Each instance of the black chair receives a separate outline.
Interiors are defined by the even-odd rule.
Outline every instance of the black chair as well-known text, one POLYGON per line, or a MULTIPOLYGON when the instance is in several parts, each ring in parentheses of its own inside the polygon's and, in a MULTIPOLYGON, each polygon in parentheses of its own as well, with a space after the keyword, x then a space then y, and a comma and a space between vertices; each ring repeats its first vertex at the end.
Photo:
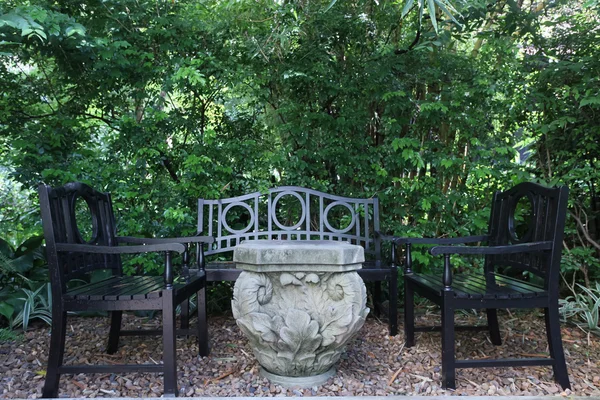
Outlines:
MULTIPOLYGON (((52 328, 48 366, 42 396, 46 398, 57 397, 60 375, 70 373, 164 372, 164 395, 170 397, 178 395, 176 368, 176 334, 198 334, 200 355, 208 355, 208 349, 205 345, 207 336, 207 327, 199 323, 196 330, 176 331, 175 319, 176 307, 205 287, 205 273, 189 276, 180 282, 173 279, 172 252, 183 253, 184 270, 188 267, 189 254, 187 248, 189 243, 212 243, 213 239, 209 237, 199 237, 164 239, 117 237, 110 194, 98 192, 83 183, 70 183, 62 187, 52 188, 43 184, 39 186, 40 202, 52 291, 52 328), (121 335, 163 335, 163 364, 111 365, 63 365, 67 314, 71 311, 111 311, 111 321, 107 349, 108 354, 116 352, 121 335), (165 276, 123 276, 120 254, 165 252, 165 276), (122 312, 128 310, 162 310, 162 330, 146 331, 126 331, 120 329, 122 312), (91 238, 85 241, 77 225, 76 207, 80 202, 90 210, 92 227, 91 238), (83 277, 94 270, 112 270, 112 276, 103 280, 70 288, 67 284, 70 280, 83 277), (135 244, 128 247, 121 244, 135 244)), ((203 261, 201 244, 199 258, 203 261)))
POLYGON ((488 235, 446 239, 414 238, 395 238, 396 246, 405 245, 404 292, 405 311, 404 326, 407 348, 415 344, 414 331, 441 331, 442 341, 442 388, 455 389, 455 368, 552 365, 556 381, 565 389, 570 387, 561 338, 558 308, 559 288, 559 272, 568 193, 568 187, 548 188, 532 183, 522 183, 507 191, 494 193, 488 235), (544 308, 550 358, 455 360, 455 331, 460 329, 471 330, 481 328, 454 326, 454 311, 458 309, 487 309, 487 316, 489 333, 493 344, 500 345, 501 340, 496 312, 497 308, 544 308), (413 270, 411 252, 412 245, 432 245, 437 245, 429 250, 432 255, 444 255, 444 267, 442 276, 418 273, 413 270), (414 327, 414 292, 441 306, 441 327, 414 327), (454 274, 450 259, 450 255, 485 255, 483 274, 454 274), (525 271, 541 277, 539 285, 510 274, 510 270, 525 271), (465 243, 487 242, 487 246, 464 246, 465 243), (528 216, 518 212, 521 208, 528 209, 528 216))

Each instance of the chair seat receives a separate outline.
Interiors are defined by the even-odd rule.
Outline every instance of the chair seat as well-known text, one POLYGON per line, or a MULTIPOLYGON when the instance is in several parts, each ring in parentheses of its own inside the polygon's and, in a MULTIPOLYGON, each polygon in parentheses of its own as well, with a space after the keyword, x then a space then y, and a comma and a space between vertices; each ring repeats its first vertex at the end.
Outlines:
MULTIPOLYGON (((164 277, 160 276, 115 276, 96 282, 85 284, 68 290, 64 297, 67 300, 88 300, 92 301, 103 300, 111 301, 156 299, 162 296, 162 292, 165 287, 164 277)), ((190 283, 175 283, 174 288, 176 291, 199 280, 200 276, 193 276, 190 283)))
MULTIPOLYGON (((474 275, 458 274, 453 277, 452 287, 455 298, 476 300, 479 299, 490 300, 505 299, 536 298, 547 297, 547 292, 540 286, 504 275, 496 273, 494 274, 495 284, 493 287, 486 287, 486 281, 484 275, 474 275)), ((437 275, 419 274, 406 275, 405 278, 424 288, 435 292, 440 295, 444 287, 442 277, 437 275)))

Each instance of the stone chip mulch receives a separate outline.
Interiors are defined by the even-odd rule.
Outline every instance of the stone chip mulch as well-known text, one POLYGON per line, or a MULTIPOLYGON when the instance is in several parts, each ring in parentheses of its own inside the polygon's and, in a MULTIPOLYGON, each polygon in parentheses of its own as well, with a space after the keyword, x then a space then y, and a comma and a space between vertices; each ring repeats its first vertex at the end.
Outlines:
MULTIPOLYGON (((572 390, 563 391, 553 380, 552 369, 548 367, 463 369, 457 371, 457 388, 454 392, 440 389, 440 333, 417 334, 417 345, 411 349, 404 348, 402 336, 388 337, 386 323, 375 318, 369 318, 357 337, 348 345, 346 354, 337 366, 338 373, 323 386, 304 389, 286 389, 270 383, 259 376, 259 367, 246 340, 231 317, 215 317, 210 320, 212 354, 204 359, 197 356, 198 348, 194 338, 179 338, 177 344, 180 394, 188 396, 329 396, 440 395, 557 395, 600 396, 600 339, 589 335, 576 328, 564 325, 562 330, 572 390)), ((108 318, 72 317, 68 322, 66 363, 161 363, 162 345, 159 337, 123 337, 118 354, 113 355, 103 354, 108 330, 108 318)), ((49 327, 39 327, 26 333, 22 341, 0 343, 0 398, 39 398, 43 383, 50 336, 49 327)), ((485 332, 459 332, 456 336, 459 358, 520 357, 548 355, 543 316, 537 312, 515 315, 502 311, 500 318, 504 342, 502 346, 493 346, 485 332)), ((63 375, 60 385, 60 397, 159 397, 162 393, 162 375, 138 374, 63 375)), ((155 328, 160 322, 159 316, 150 320, 129 315, 124 317, 126 328, 138 327, 155 328)), ((435 322, 435 313, 427 311, 418 318, 429 323, 435 322)), ((461 314, 460 320, 474 322, 482 317, 474 314, 461 314)))

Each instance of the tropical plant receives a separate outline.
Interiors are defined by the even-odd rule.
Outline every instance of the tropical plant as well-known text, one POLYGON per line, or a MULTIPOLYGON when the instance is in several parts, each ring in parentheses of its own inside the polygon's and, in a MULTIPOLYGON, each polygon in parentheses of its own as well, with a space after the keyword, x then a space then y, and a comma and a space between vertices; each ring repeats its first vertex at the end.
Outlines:
POLYGON ((0 314, 7 326, 22 326, 26 329, 31 319, 38 318, 48 322, 51 317, 49 312, 51 300, 49 292, 44 290, 48 288, 48 270, 42 245, 44 237, 34 236, 25 241, 15 249, 6 241, 0 238, 0 314))
POLYGON ((12 330, 22 326, 25 332, 28 328, 30 321, 37 319, 41 320, 50 326, 52 322, 52 296, 50 283, 44 284, 34 291, 27 289, 20 289, 25 296, 17 298, 22 301, 22 307, 13 319, 9 320, 12 330))
POLYGON ((594 287, 586 287, 578 282, 572 285, 568 285, 573 294, 563 299, 559 299, 560 312, 564 322, 569 321, 586 330, 600 336, 600 282, 595 282, 594 287))

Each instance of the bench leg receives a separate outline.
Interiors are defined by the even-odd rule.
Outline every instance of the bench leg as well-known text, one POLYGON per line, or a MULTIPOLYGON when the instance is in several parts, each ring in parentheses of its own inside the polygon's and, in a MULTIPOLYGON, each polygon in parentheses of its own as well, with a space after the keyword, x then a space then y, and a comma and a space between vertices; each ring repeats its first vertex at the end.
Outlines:
POLYGON ((412 347, 415 345, 414 330, 415 326, 414 321, 414 290, 411 284, 405 279, 404 282, 404 322, 405 344, 406 347, 412 347))
POLYGON ((198 335, 199 355, 204 357, 209 355, 210 350, 209 345, 208 322, 207 320, 206 287, 203 287, 197 294, 198 331, 198 335))
POLYGON ((109 337, 108 341, 107 350, 106 350, 108 354, 113 354, 118 350, 120 332, 122 317, 122 311, 111 311, 111 323, 109 333, 109 337))
POLYGON ((560 384, 563 389, 571 388, 562 344, 560 328, 560 322, 558 308, 558 303, 555 307, 545 308, 544 311, 547 334, 550 356, 554 359, 553 370, 556 381, 560 384))
POLYGON ((441 318, 442 354, 442 388, 447 389, 455 389, 455 338, 454 315, 454 310, 451 301, 452 292, 444 292, 441 306, 442 312, 441 318))
POLYGON ((174 294, 173 290, 165 290, 163 293, 163 308, 162 312, 163 318, 163 354, 164 376, 164 397, 175 397, 178 395, 177 380, 176 355, 176 335, 174 294))
POLYGON ((486 309, 488 326, 490 337, 492 344, 497 345, 501 345, 502 343, 499 327, 497 315, 497 309, 486 309))
POLYGON ((66 323, 67 314, 63 311, 57 311, 53 310, 50 346, 49 356, 44 386, 42 390, 42 398, 54 398, 58 397, 58 389, 60 377, 58 370, 63 363, 64 349, 65 345, 66 323))

